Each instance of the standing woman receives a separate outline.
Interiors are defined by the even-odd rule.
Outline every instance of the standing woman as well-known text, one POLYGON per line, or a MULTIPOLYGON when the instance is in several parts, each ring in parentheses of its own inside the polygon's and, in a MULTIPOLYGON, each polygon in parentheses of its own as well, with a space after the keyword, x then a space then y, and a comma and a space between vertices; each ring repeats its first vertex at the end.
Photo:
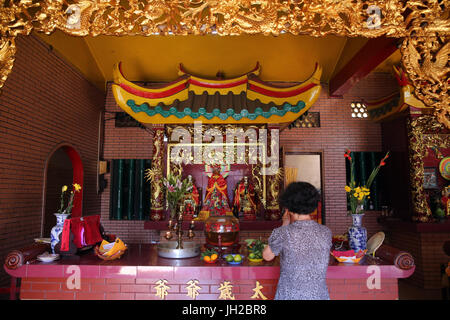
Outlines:
POLYGON ((326 273, 328 268, 330 251, 332 244, 332 233, 329 228, 312 220, 310 214, 316 212, 320 196, 315 187, 306 182, 295 182, 288 185, 280 198, 280 205, 285 209, 282 226, 274 229, 263 252, 263 258, 268 261, 272 260, 281 253, 280 264, 280 276, 275 297, 275 300, 329 300, 329 295, 326 283, 326 273))

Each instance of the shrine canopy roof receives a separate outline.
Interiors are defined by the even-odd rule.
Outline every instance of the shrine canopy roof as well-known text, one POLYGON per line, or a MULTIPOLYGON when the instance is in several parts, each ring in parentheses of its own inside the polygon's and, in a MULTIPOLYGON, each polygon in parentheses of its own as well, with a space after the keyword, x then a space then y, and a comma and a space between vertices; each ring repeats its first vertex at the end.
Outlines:
POLYGON ((392 119, 409 109, 412 114, 416 112, 421 113, 423 112, 419 110, 432 109, 423 104, 424 103, 414 96, 414 88, 409 83, 404 71, 400 68, 393 66, 394 74, 400 87, 400 91, 372 101, 364 101, 364 103, 367 107, 368 114, 371 120, 376 121, 383 121, 388 119, 392 119))
POLYGON ((321 91, 320 78, 323 70, 317 63, 314 72, 310 78, 304 82, 286 86, 264 82, 258 77, 260 69, 259 64, 252 70, 246 74, 236 78, 223 80, 215 80, 205 79, 188 74, 180 64, 179 73, 180 77, 173 82, 161 85, 140 86, 125 79, 122 72, 121 63, 114 65, 114 82, 112 89, 116 101, 121 108, 141 123, 152 124, 189 124, 199 120, 204 123, 227 124, 250 123, 291 123, 307 111, 317 99, 321 91))

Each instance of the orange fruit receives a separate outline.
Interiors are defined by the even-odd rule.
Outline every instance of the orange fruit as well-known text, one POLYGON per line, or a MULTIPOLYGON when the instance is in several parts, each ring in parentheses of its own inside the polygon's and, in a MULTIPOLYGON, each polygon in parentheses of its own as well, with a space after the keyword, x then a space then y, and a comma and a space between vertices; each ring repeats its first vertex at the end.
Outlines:
POLYGON ((206 262, 210 262, 211 261, 211 257, 209 256, 204 256, 204 261, 206 262))
POLYGON ((218 257, 218 255, 216 254, 212 254, 211 256, 211 260, 216 260, 218 257))

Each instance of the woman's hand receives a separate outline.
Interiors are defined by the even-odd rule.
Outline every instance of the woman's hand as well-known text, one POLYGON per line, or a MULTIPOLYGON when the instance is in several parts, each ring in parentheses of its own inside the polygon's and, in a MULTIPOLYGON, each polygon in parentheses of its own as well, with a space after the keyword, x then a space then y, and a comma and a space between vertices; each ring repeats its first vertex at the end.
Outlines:
POLYGON ((264 249, 263 250, 262 255, 264 260, 269 261, 273 260, 275 258, 275 254, 272 251, 269 245, 265 245, 264 249))
POLYGON ((286 226, 290 224, 290 215, 288 211, 289 210, 285 210, 285 212, 282 218, 282 226, 286 226))

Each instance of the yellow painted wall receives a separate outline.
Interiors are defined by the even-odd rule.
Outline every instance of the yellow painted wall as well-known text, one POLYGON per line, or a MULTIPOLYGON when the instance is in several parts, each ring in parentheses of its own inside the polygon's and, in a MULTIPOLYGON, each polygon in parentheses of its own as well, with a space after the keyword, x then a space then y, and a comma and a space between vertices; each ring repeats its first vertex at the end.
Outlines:
MULTIPOLYGON (((320 37, 298 36, 286 34, 277 37, 260 35, 221 36, 214 35, 196 36, 154 36, 146 37, 138 36, 120 37, 114 36, 76 37, 67 35, 60 31, 55 31, 52 35, 37 34, 45 41, 50 44, 85 75, 85 77, 102 90, 106 87, 104 82, 113 80, 112 72, 114 64, 121 60, 125 77, 132 81, 172 81, 178 77, 178 65, 182 62, 187 72, 206 78, 214 78, 218 71, 224 72, 226 78, 232 78, 243 74, 254 68, 258 60, 261 65, 261 79, 268 81, 287 81, 300 82, 309 78, 314 70, 316 61, 323 67, 322 82, 327 83, 358 51, 366 42, 367 38, 349 38, 333 36, 320 37)), ((388 73, 393 63, 399 59, 399 53, 395 53, 392 57, 375 70, 388 73)))
POLYGON ((178 64, 182 62, 187 71, 193 74, 204 77, 214 77, 218 71, 224 72, 226 78, 238 76, 254 68, 258 60, 261 65, 261 79, 268 81, 304 81, 312 74, 316 62, 320 63, 323 68, 322 81, 327 82, 334 69, 336 62, 345 43, 345 38, 332 36, 321 38, 316 38, 305 36, 294 36, 286 34, 278 37, 258 35, 229 36, 225 37, 211 35, 203 36, 186 36, 118 37, 102 36, 85 38, 107 80, 112 80, 112 73, 114 62, 123 61, 123 70, 125 77, 132 81, 169 81, 177 78, 178 64))
POLYGON ((105 78, 103 73, 98 66, 85 40, 85 38, 68 35, 58 30, 49 35, 41 33, 34 33, 44 41, 52 46, 69 62, 75 67, 93 84, 101 90, 105 92, 105 78))

